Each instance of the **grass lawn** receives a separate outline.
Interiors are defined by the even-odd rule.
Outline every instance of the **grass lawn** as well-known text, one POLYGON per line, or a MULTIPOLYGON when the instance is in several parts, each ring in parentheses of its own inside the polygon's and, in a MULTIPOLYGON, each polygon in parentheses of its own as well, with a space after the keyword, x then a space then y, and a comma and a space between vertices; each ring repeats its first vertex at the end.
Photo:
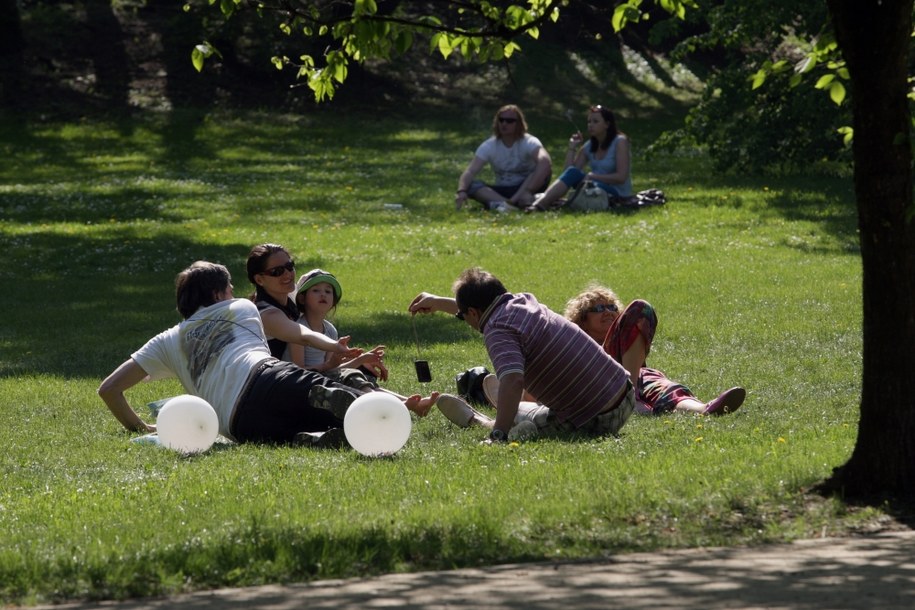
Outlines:
MULTIPOLYGON (((851 181, 846 177, 741 178, 714 176, 699 155, 644 158, 644 141, 635 136, 634 186, 665 189, 669 204, 632 213, 504 215, 452 208, 456 179, 489 126, 490 111, 409 120, 327 112, 305 117, 270 114, 146 117, 129 122, 4 122, 0 171, 0 234, 5 245, 3 316, 0 326, 0 602, 19 603, 146 596, 196 589, 522 561, 600 557, 634 550, 760 543, 842 533, 873 526, 888 517, 875 509, 858 510, 804 492, 847 458, 854 444, 861 368, 861 271, 851 181), (401 392, 453 391, 455 373, 488 362, 480 336, 443 314, 417 319, 417 331, 435 380, 425 388, 416 382, 411 361, 416 353, 406 305, 422 289, 446 295, 460 270, 476 264, 496 273, 511 291, 529 291, 556 310, 592 280, 612 286, 624 299, 646 298, 659 312, 660 325, 649 363, 687 384, 704 400, 738 383, 749 389, 746 403, 735 415, 712 419, 684 416, 632 417, 619 439, 481 447, 482 431, 455 429, 437 412, 416 421, 407 446, 390 460, 282 447, 232 446, 189 458, 131 441, 94 393, 101 379, 147 339, 175 322, 174 275, 197 258, 221 262, 232 270, 237 295, 248 293, 243 261, 251 245, 267 241, 285 244, 303 271, 317 265, 338 275, 345 293, 334 323, 359 346, 388 345, 391 389, 401 392), (383 210, 384 203, 403 203, 402 211, 383 210)), ((570 126, 533 113, 528 120, 548 147, 560 154, 570 126)), ((141 413, 146 402, 180 392, 176 381, 140 385, 127 396, 141 413)), ((648 118, 620 125, 632 134, 652 131, 648 118)))

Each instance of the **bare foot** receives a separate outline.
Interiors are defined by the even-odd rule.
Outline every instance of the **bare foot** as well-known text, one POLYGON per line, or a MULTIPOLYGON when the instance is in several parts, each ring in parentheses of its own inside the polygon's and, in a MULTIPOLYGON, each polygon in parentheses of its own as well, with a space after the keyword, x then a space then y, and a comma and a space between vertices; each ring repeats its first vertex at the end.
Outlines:
POLYGON ((440 394, 439 392, 432 392, 429 397, 423 397, 418 394, 412 395, 405 399, 404 402, 408 409, 420 417, 425 417, 437 401, 440 394))

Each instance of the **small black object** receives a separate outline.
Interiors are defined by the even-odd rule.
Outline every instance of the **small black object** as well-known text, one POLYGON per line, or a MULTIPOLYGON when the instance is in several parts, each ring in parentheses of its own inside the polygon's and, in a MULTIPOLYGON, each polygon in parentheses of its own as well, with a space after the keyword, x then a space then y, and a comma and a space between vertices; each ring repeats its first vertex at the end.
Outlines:
POLYGON ((415 315, 411 315, 411 323, 417 350, 417 357, 414 361, 415 368, 418 382, 423 383, 432 382, 432 377, 430 367, 428 361, 419 358, 420 354, 419 342, 415 324, 415 315))
POLYGON ((508 436, 506 432, 502 430, 498 429, 493 429, 490 434, 489 437, 490 440, 495 443, 503 443, 508 441, 508 436))
POLYGON ((418 382, 424 383, 433 381, 428 361, 424 360, 414 360, 414 363, 418 382))
POLYGON ((489 370, 483 366, 476 366, 456 375, 455 379, 458 395, 471 402, 481 405, 489 405, 483 389, 483 381, 486 376, 490 374, 489 370))

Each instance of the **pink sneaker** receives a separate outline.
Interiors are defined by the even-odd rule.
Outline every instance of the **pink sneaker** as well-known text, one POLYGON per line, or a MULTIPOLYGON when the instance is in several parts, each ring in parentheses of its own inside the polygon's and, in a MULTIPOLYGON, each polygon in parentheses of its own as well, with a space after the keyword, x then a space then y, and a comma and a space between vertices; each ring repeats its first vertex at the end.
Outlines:
POLYGON ((707 404, 702 414, 718 416, 734 412, 741 406, 745 399, 746 395, 746 389, 739 387, 735 387, 725 391, 707 404))

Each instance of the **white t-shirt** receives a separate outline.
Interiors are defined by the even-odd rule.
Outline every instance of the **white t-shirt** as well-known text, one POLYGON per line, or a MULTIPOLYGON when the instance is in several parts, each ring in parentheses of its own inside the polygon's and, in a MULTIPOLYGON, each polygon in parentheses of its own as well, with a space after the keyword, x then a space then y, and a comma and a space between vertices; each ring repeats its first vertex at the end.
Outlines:
POLYGON ((521 184, 535 170, 537 153, 542 147, 540 140, 529 134, 525 134, 521 139, 517 140, 509 147, 493 136, 484 141, 476 150, 475 155, 491 165, 496 178, 494 186, 504 186, 521 184))
POLYGON ((153 380, 177 377, 187 393, 203 398, 213 407, 218 415, 220 434, 232 439, 229 429, 232 414, 250 373, 257 364, 271 357, 259 313, 254 303, 247 299, 232 299, 200 309, 189 318, 155 336, 131 356, 153 380))
MULTIPOLYGON (((318 348, 305 345, 304 348, 304 362, 305 368, 313 368, 323 364, 326 359, 327 352, 318 348)), ((323 334, 334 340, 338 340, 338 332, 332 323, 325 319, 323 322, 323 334)), ((291 361, 291 356, 288 344, 283 355, 282 360, 291 361)), ((303 316, 299 319, 298 323, 307 326, 303 316)))

